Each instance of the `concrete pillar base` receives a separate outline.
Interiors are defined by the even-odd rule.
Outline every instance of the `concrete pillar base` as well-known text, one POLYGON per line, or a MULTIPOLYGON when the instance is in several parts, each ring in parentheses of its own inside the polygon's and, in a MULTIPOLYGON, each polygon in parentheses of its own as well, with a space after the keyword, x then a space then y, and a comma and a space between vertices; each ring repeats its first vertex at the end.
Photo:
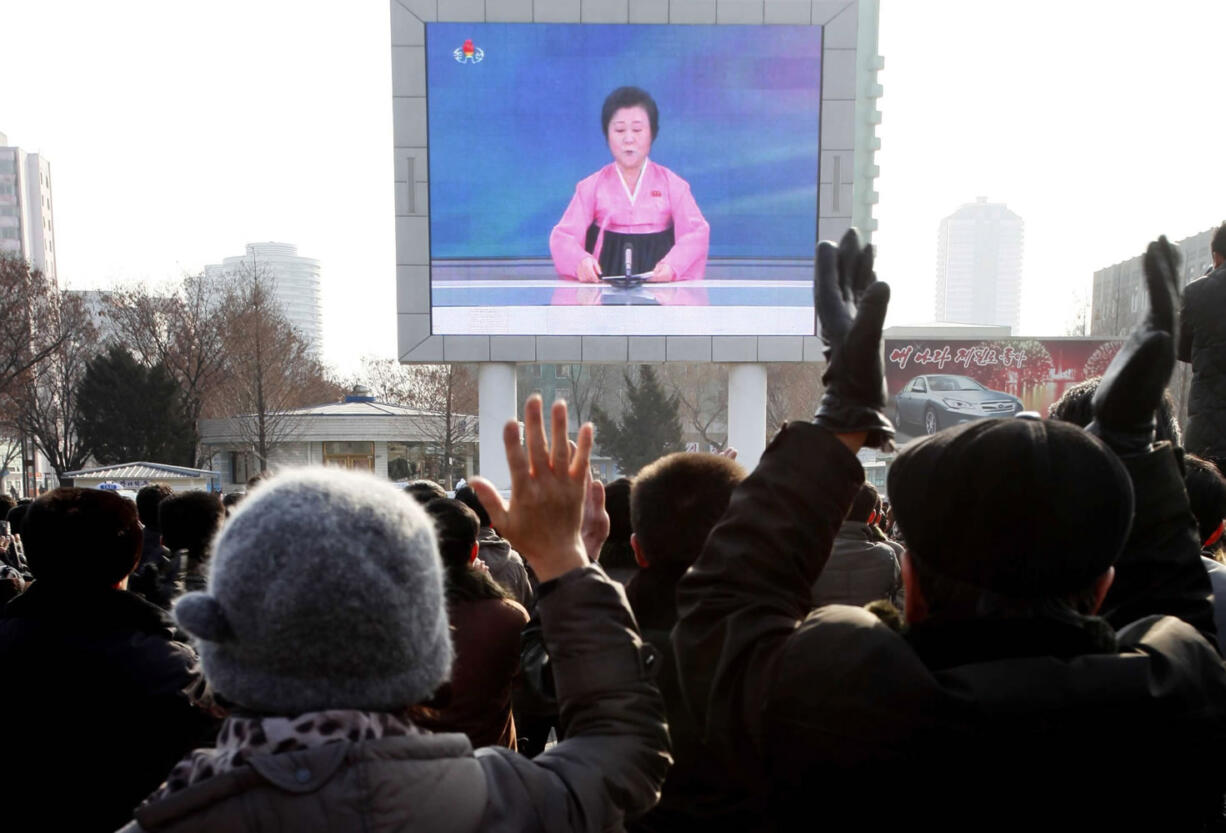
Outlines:
POLYGON ((480 365, 478 380, 479 440, 479 461, 480 475, 490 481, 499 489, 509 489, 511 484, 503 440, 503 428, 506 422, 517 417, 516 365, 512 363, 484 363, 480 365))

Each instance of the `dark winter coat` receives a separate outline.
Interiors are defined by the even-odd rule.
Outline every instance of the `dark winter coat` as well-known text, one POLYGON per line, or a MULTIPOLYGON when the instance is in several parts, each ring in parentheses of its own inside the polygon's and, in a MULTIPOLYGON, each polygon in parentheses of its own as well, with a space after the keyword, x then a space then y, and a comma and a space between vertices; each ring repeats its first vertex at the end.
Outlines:
POLYGON ((436 717, 421 721, 422 725, 434 731, 465 733, 474 747, 499 746, 516 749, 516 729, 511 709, 512 685, 520 665, 520 634, 530 617, 519 603, 510 599, 473 599, 449 603, 449 614, 455 655, 446 704, 438 709, 436 717))
POLYGON ((835 537, 829 560, 813 587, 813 605, 840 604, 861 606, 883 598, 897 604, 901 580, 901 569, 893 548, 872 536, 867 523, 845 520, 835 537))
POLYGON ((161 611, 129 592, 117 590, 75 590, 37 581, 0 612, 0 713, 6 716, 0 742, 4 804, 2 826, 9 830, 112 831, 130 819, 133 810, 164 778, 168 771, 188 750, 210 740, 216 724, 188 695, 202 683, 191 647, 171 640, 171 631, 161 611))
POLYGON ((504 748, 473 749, 463 734, 424 734, 367 741, 329 743, 307 751, 268 755, 141 808, 127 831, 190 833, 194 831, 292 831, 296 833, 385 830, 474 831, 527 831, 592 833, 620 829, 624 814, 639 815, 653 804, 668 766, 668 736, 658 692, 650 680, 656 655, 641 643, 620 588, 593 566, 574 571, 542 586, 539 604, 546 641, 552 657, 567 739, 532 760, 504 748))
POLYGON ((679 587, 679 622, 673 636, 683 691, 707 745, 752 788, 769 797, 775 819, 820 818, 827 827, 863 823, 881 808, 921 814, 942 829, 1073 829, 1093 818, 1097 829, 1198 829, 1201 819, 1219 809, 1224 772, 1217 761, 1226 738, 1226 671, 1215 649, 1197 629, 1170 612, 1213 624, 1208 589, 1176 458, 1169 446, 1123 461, 1133 479, 1137 512, 1131 537, 1115 567, 1123 593, 1106 612, 1131 623, 1070 614, 1017 620, 926 621, 901 636, 861 608, 832 605, 810 611, 809 590, 824 566, 837 530, 864 478, 858 459, 833 435, 811 424, 790 424, 774 439, 755 471, 736 489, 728 511, 679 587), (1133 582, 1133 574, 1146 577, 1148 588, 1133 582))
POLYGON ((1188 421, 1184 435, 1184 445, 1187 450, 1202 457, 1226 457, 1226 264, 1206 276, 1189 283, 1183 294, 1179 337, 1178 358, 1192 364, 1192 378, 1188 404, 1188 421))
POLYGON ((664 785, 659 804, 642 818, 628 825, 628 833, 662 833, 693 830, 705 833, 748 833, 760 829, 763 810, 729 780, 722 766, 703 743, 697 726, 686 708, 678 681, 670 634, 676 622, 675 588, 679 577, 657 567, 638 570, 626 587, 626 594, 644 637, 659 653, 657 682, 663 696, 672 743, 674 764, 664 785))
POLYGON ((526 568, 521 556, 511 548, 510 543, 501 537, 491 527, 482 527, 478 536, 479 551, 478 557, 488 566, 491 576, 518 602, 528 611, 532 611, 535 595, 526 568))

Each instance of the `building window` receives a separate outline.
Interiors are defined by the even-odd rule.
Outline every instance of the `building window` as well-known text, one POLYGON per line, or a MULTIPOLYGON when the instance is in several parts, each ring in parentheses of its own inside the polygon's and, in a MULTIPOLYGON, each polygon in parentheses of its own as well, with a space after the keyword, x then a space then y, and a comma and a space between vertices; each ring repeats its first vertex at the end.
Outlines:
POLYGON ((253 456, 250 452, 238 451, 230 453, 231 483, 244 484, 259 471, 255 464, 253 456))
POLYGON ((323 443, 324 466, 370 471, 374 471, 374 442, 327 442, 323 443))

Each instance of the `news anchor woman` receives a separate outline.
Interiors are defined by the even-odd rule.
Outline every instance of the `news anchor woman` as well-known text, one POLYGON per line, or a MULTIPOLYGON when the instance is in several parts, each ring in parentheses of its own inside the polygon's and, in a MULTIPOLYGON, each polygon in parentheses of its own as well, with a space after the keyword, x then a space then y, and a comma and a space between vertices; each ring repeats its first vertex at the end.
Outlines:
POLYGON ((602 275, 615 276, 626 274, 627 248, 633 274, 648 274, 648 281, 664 282, 702 278, 708 257, 709 227, 692 196, 688 183, 670 170, 649 160, 651 146, 658 133, 658 107, 650 95, 638 87, 620 87, 608 95, 602 108, 602 126, 614 161, 578 183, 572 200, 550 236, 551 257, 559 275, 585 282, 598 282, 602 275))

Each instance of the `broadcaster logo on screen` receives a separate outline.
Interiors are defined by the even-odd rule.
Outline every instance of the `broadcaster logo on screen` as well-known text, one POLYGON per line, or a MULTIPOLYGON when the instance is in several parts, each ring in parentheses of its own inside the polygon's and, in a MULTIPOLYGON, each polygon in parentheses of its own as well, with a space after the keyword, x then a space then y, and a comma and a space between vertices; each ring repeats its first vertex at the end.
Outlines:
POLYGON ((463 63, 475 64, 481 62, 485 56, 484 50, 479 47, 474 46, 472 38, 465 40, 462 46, 457 48, 452 52, 456 62, 463 63))

